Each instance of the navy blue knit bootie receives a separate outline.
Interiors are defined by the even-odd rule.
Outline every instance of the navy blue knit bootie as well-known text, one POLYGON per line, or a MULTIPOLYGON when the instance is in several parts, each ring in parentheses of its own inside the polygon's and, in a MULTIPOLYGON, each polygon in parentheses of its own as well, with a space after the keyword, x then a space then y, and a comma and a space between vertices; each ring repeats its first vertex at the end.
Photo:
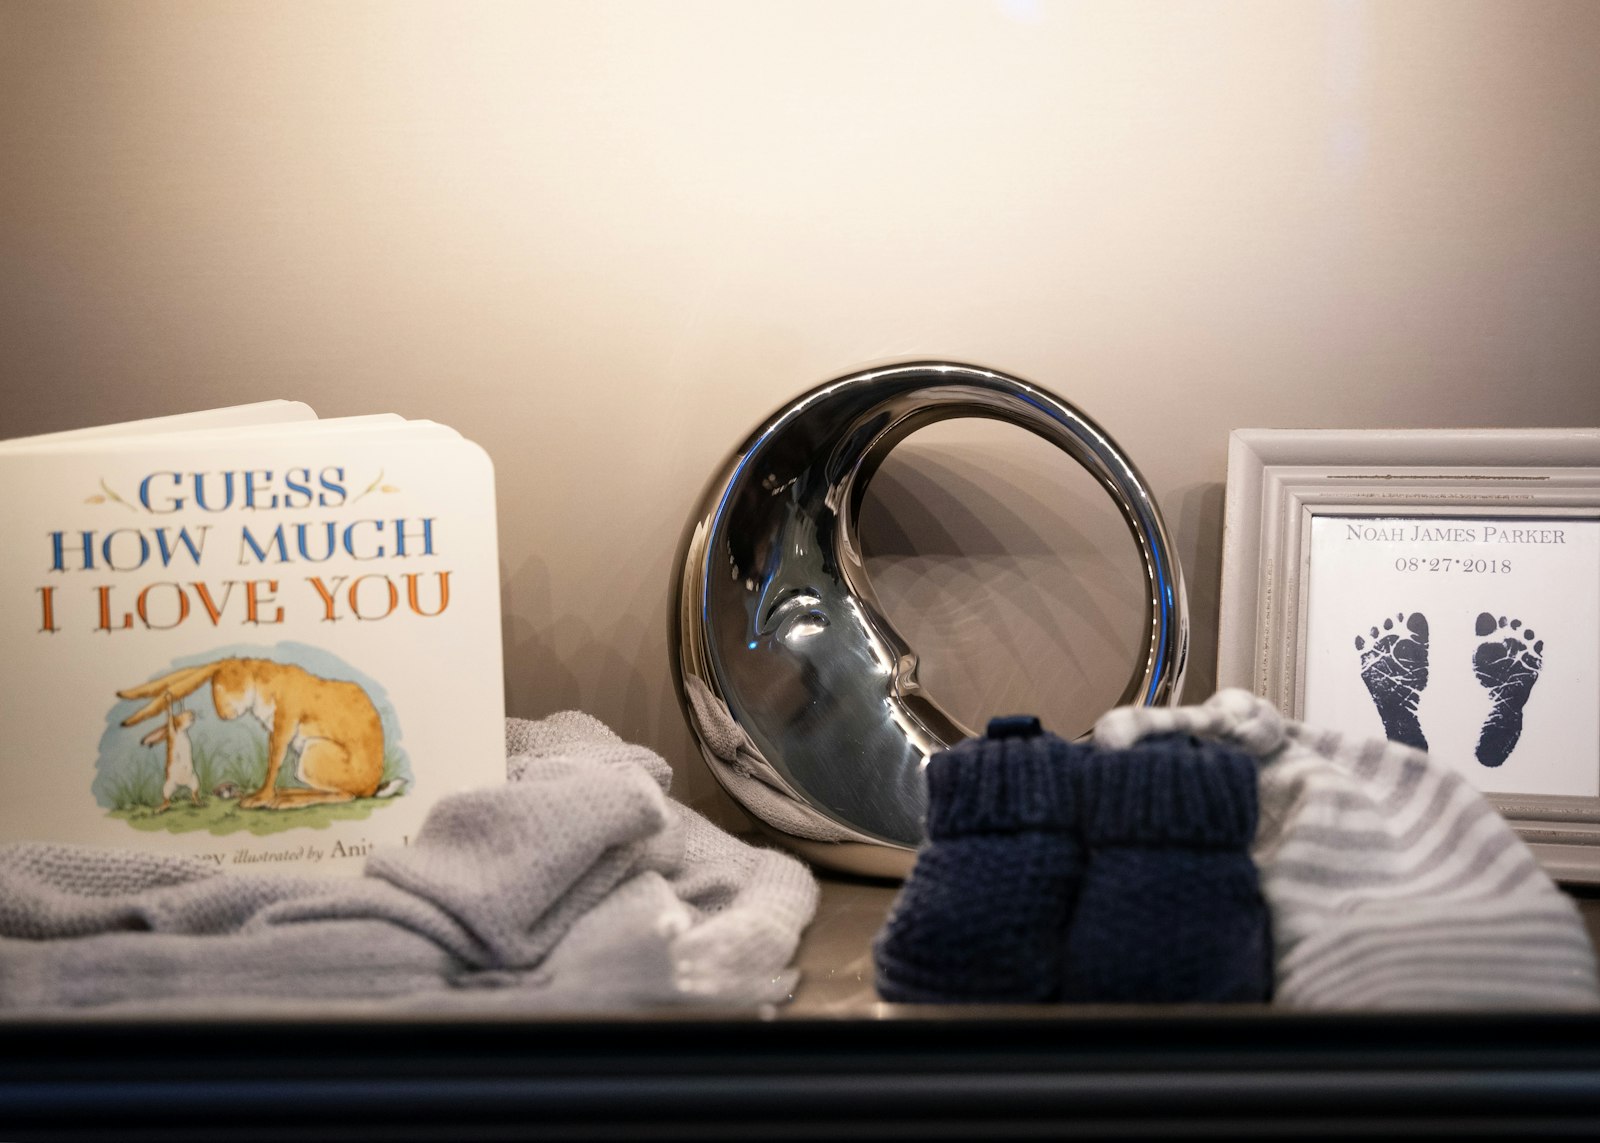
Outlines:
POLYGON ((1062 998, 1069 1001, 1158 1003, 1263 1001, 1271 995, 1271 943, 1269 917, 1249 850, 1258 824, 1257 771, 1254 759, 1220 744, 1178 735, 1148 738, 1123 751, 1094 751, 1078 759, 1075 768, 1088 859, 1066 946, 1062 998))
POLYGON ((1059 988, 1062 945, 1082 869, 1069 759, 1076 747, 1040 730, 1037 718, 994 719, 983 738, 970 739, 930 759, 926 771, 929 792, 928 839, 874 946, 877 988, 884 1000, 913 1003, 1018 1003, 1054 1000, 1059 988))

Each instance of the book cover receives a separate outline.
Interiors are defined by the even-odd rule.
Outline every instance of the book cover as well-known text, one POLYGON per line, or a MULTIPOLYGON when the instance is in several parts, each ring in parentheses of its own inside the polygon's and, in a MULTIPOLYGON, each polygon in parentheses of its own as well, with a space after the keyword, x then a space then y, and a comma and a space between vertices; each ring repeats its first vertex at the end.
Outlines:
POLYGON ((0 525, 7 539, 0 561, 0 722, 7 738, 0 804, 0 840, 40 840, 132 848, 197 857, 234 869, 355 874, 374 847, 407 844, 440 795, 505 780, 498 568, 492 464, 481 449, 444 426, 385 415, 317 421, 303 404, 275 403, 0 443, 0 525))

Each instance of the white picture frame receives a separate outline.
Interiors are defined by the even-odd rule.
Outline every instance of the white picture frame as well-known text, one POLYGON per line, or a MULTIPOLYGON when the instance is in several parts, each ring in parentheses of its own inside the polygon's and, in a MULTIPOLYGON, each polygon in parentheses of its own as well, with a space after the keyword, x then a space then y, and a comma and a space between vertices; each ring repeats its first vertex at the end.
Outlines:
POLYGON ((1432 737, 1431 753, 1469 774, 1558 880, 1574 884, 1600 883, 1600 429, 1390 430, 1240 429, 1230 439, 1219 622, 1217 685, 1242 687, 1268 699, 1288 716, 1351 732, 1432 737), (1430 666, 1419 676, 1392 669, 1408 640, 1430 666), (1481 718, 1473 744, 1472 716, 1481 718))

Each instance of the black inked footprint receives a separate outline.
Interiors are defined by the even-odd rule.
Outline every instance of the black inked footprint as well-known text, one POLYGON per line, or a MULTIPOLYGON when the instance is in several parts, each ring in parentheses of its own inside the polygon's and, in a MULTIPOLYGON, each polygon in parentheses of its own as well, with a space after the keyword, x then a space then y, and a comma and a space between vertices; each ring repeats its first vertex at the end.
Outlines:
POLYGON ((1427 743, 1416 716, 1420 693, 1428 684, 1428 622, 1419 611, 1408 616, 1401 613, 1382 622, 1383 635, 1376 626, 1370 630, 1371 647, 1362 636, 1355 637, 1355 647, 1360 653, 1361 675, 1380 716, 1387 739, 1426 751, 1427 743), (1403 630, 1396 628, 1397 621, 1403 625, 1403 630))
POLYGON ((1487 638, 1474 653, 1473 666, 1478 681, 1489 693, 1493 707, 1482 728, 1476 751, 1477 759, 1485 766, 1498 767, 1509 757, 1519 740, 1523 727, 1523 710, 1542 667, 1543 640, 1537 640, 1532 629, 1521 629, 1521 619, 1508 620, 1483 611, 1476 621, 1476 635, 1487 638), (1503 638, 1494 637, 1502 632, 1503 638))

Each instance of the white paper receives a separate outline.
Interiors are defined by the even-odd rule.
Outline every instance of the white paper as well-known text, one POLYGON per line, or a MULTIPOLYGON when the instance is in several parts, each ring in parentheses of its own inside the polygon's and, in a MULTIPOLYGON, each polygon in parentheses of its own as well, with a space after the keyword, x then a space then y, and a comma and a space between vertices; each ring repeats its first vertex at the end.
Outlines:
POLYGON ((1464 773, 1482 790, 1504 793, 1600 796, 1600 520, 1549 517, 1467 518, 1318 516, 1312 519, 1303 716, 1309 724, 1381 738, 1414 693, 1415 720, 1430 753, 1464 773), (1417 634, 1415 616, 1425 617, 1426 639, 1417 634))

